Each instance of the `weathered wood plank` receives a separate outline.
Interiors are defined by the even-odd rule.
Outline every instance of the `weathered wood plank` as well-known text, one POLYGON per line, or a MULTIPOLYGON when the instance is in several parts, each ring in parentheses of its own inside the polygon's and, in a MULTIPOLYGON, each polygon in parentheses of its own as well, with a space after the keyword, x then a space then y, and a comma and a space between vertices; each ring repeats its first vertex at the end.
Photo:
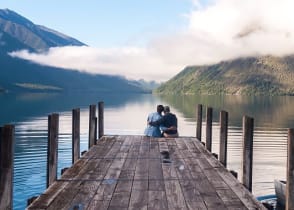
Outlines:
POLYGON ((167 197, 166 196, 165 191, 155 191, 149 190, 148 193, 148 209, 153 210, 164 210, 168 209, 167 201, 167 197))

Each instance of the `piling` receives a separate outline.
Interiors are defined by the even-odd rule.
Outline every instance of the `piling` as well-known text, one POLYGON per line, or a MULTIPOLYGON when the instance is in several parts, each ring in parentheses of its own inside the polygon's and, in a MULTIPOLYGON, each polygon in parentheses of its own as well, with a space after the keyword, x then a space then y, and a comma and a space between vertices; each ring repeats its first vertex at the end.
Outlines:
POLYGON ((227 165, 227 146, 228 128, 228 112, 224 111, 221 111, 220 114, 220 138, 219 155, 219 159, 222 164, 226 167, 227 165))
POLYGON ((252 190, 252 174, 253 154, 253 135, 254 123, 254 119, 250 117, 246 116, 243 116, 243 161, 242 165, 243 173, 242 182, 245 187, 251 192, 252 190))
POLYGON ((0 209, 13 209, 13 170, 14 166, 13 162, 14 156, 14 130, 15 130, 13 125, 5 125, 4 127, 0 127, 0 209))
POLYGON ((198 104, 197 109, 197 117, 196 115, 197 123, 196 134, 196 138, 200 141, 201 141, 202 131, 202 104, 198 104))
POLYGON ((287 164, 287 172, 286 177, 287 175, 286 194, 286 210, 293 210, 294 208, 294 172, 293 174, 294 168, 294 129, 288 129, 288 145, 287 164))
POLYGON ((72 110, 72 164, 73 164, 79 159, 80 155, 80 109, 78 108, 72 110))
POLYGON ((212 150, 212 123, 213 113, 213 109, 211 107, 207 107, 206 112, 206 149, 211 152, 212 150))
POLYGON ((57 178, 57 169, 58 149, 58 142, 59 122, 59 115, 55 113, 48 116, 48 139, 47 158, 47 180, 46 185, 47 183, 47 189, 57 178))

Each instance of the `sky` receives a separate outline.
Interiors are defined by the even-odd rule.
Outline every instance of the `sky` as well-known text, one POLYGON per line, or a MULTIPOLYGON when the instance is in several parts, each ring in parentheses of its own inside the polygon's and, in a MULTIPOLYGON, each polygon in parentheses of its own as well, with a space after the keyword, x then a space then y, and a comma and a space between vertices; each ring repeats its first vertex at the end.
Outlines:
POLYGON ((26 51, 12 52, 11 55, 36 62, 45 65, 74 69, 95 74, 99 73, 124 76, 131 79, 139 79, 165 81, 173 77, 187 66, 212 64, 222 61, 240 57, 270 55, 281 56, 292 54, 294 50, 294 15, 292 11, 294 0, 165 0, 105 0, 69 1, 45 0, 41 1, 31 0, 22 1, 16 0, 1 0, 0 8, 8 8, 26 17, 35 23, 48 27, 80 40, 88 45, 83 47, 62 47, 52 48, 47 52, 42 54, 30 53, 26 51))

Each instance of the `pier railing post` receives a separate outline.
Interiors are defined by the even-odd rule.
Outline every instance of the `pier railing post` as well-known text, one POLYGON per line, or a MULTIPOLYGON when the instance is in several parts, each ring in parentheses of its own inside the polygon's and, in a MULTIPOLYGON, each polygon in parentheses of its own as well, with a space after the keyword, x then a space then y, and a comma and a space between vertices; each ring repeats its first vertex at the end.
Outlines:
POLYGON ((247 116, 243 116, 243 164, 242 162, 243 173, 242 182, 245 187, 251 192, 252 190, 252 174, 253 154, 253 141, 254 123, 254 119, 247 116))
POLYGON ((48 116, 48 140, 47 159, 47 189, 57 178, 57 169, 58 151, 58 143, 59 123, 59 115, 55 113, 48 116))
POLYGON ((88 148, 90 148, 94 145, 96 141, 95 136, 96 136, 95 132, 98 132, 95 129, 96 113, 96 105, 90 105, 89 110, 89 143, 88 148))
POLYGON ((78 108, 72 110, 72 164, 73 164, 79 159, 80 155, 80 109, 78 108))
POLYGON ((99 111, 98 118, 98 123, 99 129, 98 127, 99 133, 98 138, 100 139, 104 134, 104 102, 99 102, 98 105, 98 113, 99 111))
POLYGON ((287 165, 287 174, 286 195, 286 210, 290 210, 294 209, 294 173, 293 175, 294 167, 294 129, 288 129, 288 146, 287 165))
POLYGON ((201 141, 202 131, 202 104, 198 104, 197 109, 197 123, 196 134, 196 138, 200 141, 201 141))
POLYGON ((14 126, 12 125, 5 125, 4 127, 0 127, 0 209, 13 209, 13 171, 14 165, 13 161, 14 157, 14 126))
POLYGON ((213 113, 213 109, 211 107, 207 107, 206 112, 206 146, 207 150, 211 152, 212 150, 212 123, 213 113))
POLYGON ((220 162, 224 165, 225 168, 227 165, 227 145, 228 127, 228 112, 224 111, 221 111, 220 114, 220 137, 219 154, 219 158, 220 162))

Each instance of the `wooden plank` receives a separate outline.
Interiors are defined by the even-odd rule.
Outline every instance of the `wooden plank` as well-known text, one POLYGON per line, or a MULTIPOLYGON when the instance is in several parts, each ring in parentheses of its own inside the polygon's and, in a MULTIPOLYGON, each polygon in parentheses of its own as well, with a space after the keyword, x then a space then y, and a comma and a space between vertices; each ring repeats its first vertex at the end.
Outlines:
POLYGON ((149 140, 144 137, 143 138, 141 141, 141 144, 138 156, 138 159, 136 165, 135 175, 135 179, 148 178, 148 174, 149 160, 148 160, 150 148, 150 144, 145 142, 148 142, 149 140))
POLYGON ((166 210, 168 209, 167 198, 165 192, 166 191, 155 191, 149 190, 148 193, 148 209, 153 210, 166 210))
POLYGON ((294 129, 288 129, 288 143, 287 162, 287 175, 286 194, 286 208, 287 210, 294 209, 294 173, 293 175, 294 167, 294 129))
POLYGON ((168 204, 168 208, 171 209, 183 209, 181 210, 187 209, 184 197, 181 188, 180 184, 178 180, 172 180, 170 181, 164 181, 165 185, 166 196, 167 198, 168 204))
MULTIPOLYGON (((89 177, 91 176, 91 171, 98 165, 104 169, 108 166, 99 162, 101 160, 91 159, 97 152, 102 154, 100 155, 106 154, 110 151, 111 147, 115 142, 115 138, 109 137, 109 139, 105 139, 101 141, 99 141, 99 145, 92 147, 90 151, 87 152, 85 156, 89 158, 83 158, 78 160, 75 165, 71 167, 62 175, 61 179, 62 181, 54 182, 54 184, 49 187, 37 200, 30 205, 28 209, 39 209, 47 207, 51 205, 53 201, 56 202, 64 202, 63 199, 64 197, 60 196, 60 194, 65 193, 73 186, 71 180, 80 180, 80 182, 76 181, 77 187, 82 181, 81 179, 86 176, 89 177), (68 180, 70 181, 63 181, 68 180), (89 176, 86 175, 89 174, 89 176)), ((110 160, 105 160, 106 163, 110 162, 110 160)), ((97 178, 101 178, 101 176, 99 177, 96 173, 97 178)), ((104 171, 100 169, 100 173, 104 171)), ((74 196, 74 194, 71 195, 74 196)))
POLYGON ((147 158, 145 157, 149 157, 149 153, 150 149, 149 145, 150 139, 149 137, 142 137, 137 140, 140 140, 140 147, 138 155, 138 158, 136 163, 134 179, 132 187, 131 195, 130 200, 129 209, 147 209, 148 199, 148 172, 149 162, 147 158), (140 159, 143 158, 145 159, 140 159))
MULTIPOLYGON (((112 156, 116 154, 116 156, 120 158, 113 159, 113 160, 110 166, 106 172, 107 172, 105 176, 104 175, 104 180, 98 187, 93 198, 89 204, 87 205, 92 206, 93 206, 93 202, 94 202, 98 200, 103 201, 108 201, 109 205, 110 205, 109 209, 113 209, 117 207, 123 209, 121 205, 125 204, 127 199, 124 196, 123 202, 120 202, 119 197, 122 197, 122 192, 116 192, 115 197, 116 195, 116 198, 113 202, 112 200, 116 187, 118 183, 118 178, 119 178, 124 165, 125 160, 128 154, 129 153, 126 153, 125 149, 122 145, 125 145, 123 141, 128 141, 126 136, 125 138, 120 138, 123 142, 121 145, 118 152, 114 152, 112 156)), ((129 192, 128 194, 130 194, 130 190, 129 192)), ((108 202, 104 202, 104 204, 106 203, 108 202)), ((124 193, 127 194, 125 191, 124 193)), ((129 195, 128 196, 129 199, 129 195)))
POLYGON ((98 138, 100 139, 104 134, 104 101, 103 103, 102 101, 98 103, 98 131, 99 133, 98 138))
POLYGON ((220 162, 224 165, 225 168, 227 165, 227 146, 228 128, 228 112, 224 111, 221 111, 220 114, 220 137, 219 154, 219 158, 220 162))
POLYGON ((55 113, 48 116, 48 139, 47 158, 47 180, 46 184, 47 188, 57 179, 57 171, 58 151, 58 142, 59 122, 59 115, 55 113))
POLYGON ((73 109, 72 112, 72 164, 74 164, 79 159, 80 155, 80 110, 79 108, 77 109, 73 109))
POLYGON ((132 189, 131 197, 130 200, 129 209, 132 210, 146 210, 148 209, 148 205, 149 197, 148 199, 149 194, 147 190, 136 190, 132 189))
POLYGON ((164 188, 163 175, 161 163, 162 160, 160 159, 161 157, 159 150, 159 145, 158 140, 153 138, 154 139, 151 139, 150 149, 149 156, 150 157, 149 164, 148 176, 149 182, 149 186, 148 190, 151 191, 164 191, 164 188), (156 158, 154 159, 151 158, 156 158))
POLYGON ((245 206, 249 209, 262 209, 266 210, 266 209, 261 203, 257 201, 255 197, 239 182, 238 181, 227 169, 223 168, 218 168, 217 172, 223 179, 226 183, 234 192, 245 206))
POLYGON ((254 119, 246 116, 244 116, 243 119, 243 153, 242 172, 243 170, 242 182, 247 189, 251 192, 252 190, 252 175, 253 155, 253 135, 254 123, 254 119))
POLYGON ((4 127, 0 127, 0 209, 13 209, 13 177, 14 161, 13 163, 14 157, 14 126, 12 125, 5 125, 4 127))

